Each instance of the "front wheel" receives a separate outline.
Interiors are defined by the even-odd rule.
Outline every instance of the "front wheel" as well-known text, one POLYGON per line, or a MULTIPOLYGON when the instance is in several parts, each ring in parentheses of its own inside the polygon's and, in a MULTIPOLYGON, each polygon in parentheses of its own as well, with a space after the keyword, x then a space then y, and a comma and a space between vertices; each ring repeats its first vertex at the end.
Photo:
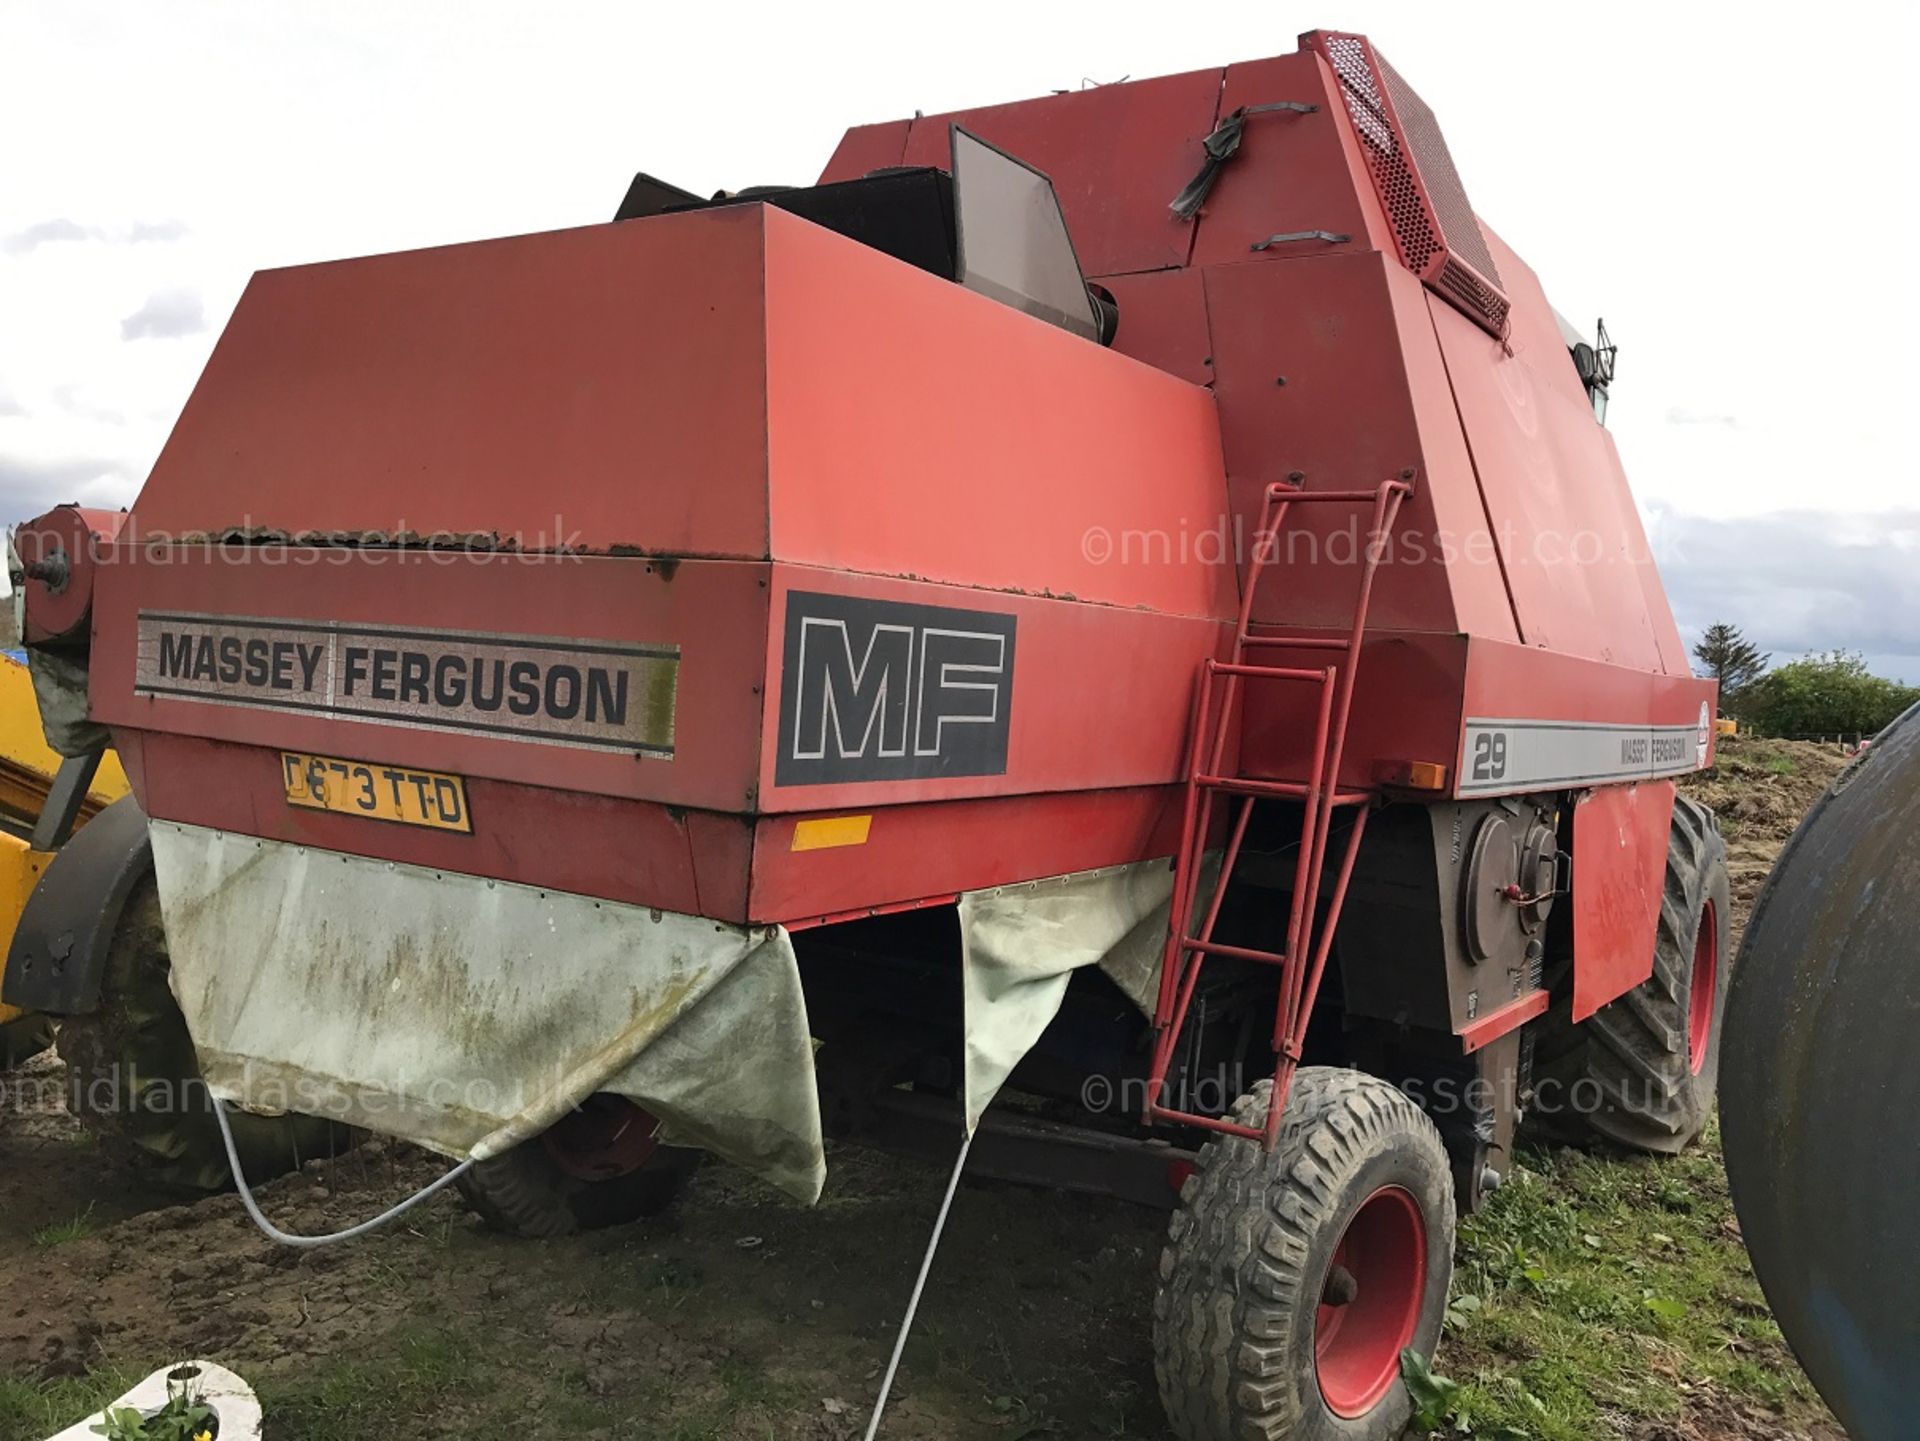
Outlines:
POLYGON ((469 1207, 496 1231, 527 1238, 549 1238, 626 1223, 664 1211, 674 1201, 700 1160, 700 1152, 660 1144, 658 1121, 648 1112, 620 1096, 596 1093, 542 1135, 473 1166, 456 1182, 469 1207))
MULTIPOLYGON (((1157 1378, 1168 1417, 1180 1441, 1389 1441, 1400 1436, 1413 1409, 1398 1368, 1403 1350, 1430 1357, 1439 1339, 1452 1271, 1455 1207, 1449 1159, 1436 1127, 1408 1096, 1387 1082, 1357 1071, 1308 1066, 1296 1073, 1275 1153, 1268 1155, 1258 1141, 1221 1135, 1203 1146, 1170 1226, 1160 1265, 1153 1323, 1157 1378)), ((1235 1105, 1234 1119, 1257 1128, 1265 1118, 1272 1083, 1264 1081, 1235 1105)))

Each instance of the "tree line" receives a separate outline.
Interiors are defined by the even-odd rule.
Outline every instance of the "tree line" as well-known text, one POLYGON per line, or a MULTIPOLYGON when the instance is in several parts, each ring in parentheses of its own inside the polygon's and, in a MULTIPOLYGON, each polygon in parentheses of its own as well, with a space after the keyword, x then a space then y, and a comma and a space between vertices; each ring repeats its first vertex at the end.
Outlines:
POLYGON ((1771 655, 1762 652, 1729 623, 1710 625, 1693 651, 1700 673, 1719 681, 1721 712, 1740 721, 1743 726, 1774 736, 1875 734, 1920 698, 1920 689, 1871 673, 1862 655, 1837 648, 1770 668, 1771 655))

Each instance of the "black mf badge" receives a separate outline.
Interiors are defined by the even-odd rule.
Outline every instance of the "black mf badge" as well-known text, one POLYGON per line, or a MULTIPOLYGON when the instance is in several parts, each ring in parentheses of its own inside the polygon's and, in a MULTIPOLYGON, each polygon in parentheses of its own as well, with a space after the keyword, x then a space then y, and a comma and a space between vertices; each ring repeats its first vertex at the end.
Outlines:
POLYGON ((776 784, 789 785, 994 775, 1006 772, 1016 620, 1011 614, 794 591, 787 596, 776 784))

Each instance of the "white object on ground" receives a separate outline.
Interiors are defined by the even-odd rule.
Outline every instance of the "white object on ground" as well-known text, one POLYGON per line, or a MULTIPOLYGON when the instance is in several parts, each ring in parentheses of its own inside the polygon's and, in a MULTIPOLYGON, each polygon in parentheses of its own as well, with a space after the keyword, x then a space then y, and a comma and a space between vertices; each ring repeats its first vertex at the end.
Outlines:
POLYGON ((221 1366, 205 1360, 189 1360, 157 1370, 98 1412, 58 1433, 48 1441, 100 1441, 93 1427, 102 1422, 107 1411, 131 1408, 148 1415, 164 1406, 170 1397, 169 1378, 176 1378, 176 1386, 183 1380, 192 1395, 212 1408, 218 1418, 218 1441, 258 1441, 262 1434, 262 1409, 252 1389, 241 1377, 221 1366))

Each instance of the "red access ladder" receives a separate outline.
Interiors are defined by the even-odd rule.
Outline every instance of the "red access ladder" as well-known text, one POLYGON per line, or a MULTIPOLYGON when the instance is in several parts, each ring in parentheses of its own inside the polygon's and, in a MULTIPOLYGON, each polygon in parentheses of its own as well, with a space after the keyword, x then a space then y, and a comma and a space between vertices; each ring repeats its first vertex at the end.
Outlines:
POLYGON ((1337 787, 1354 685, 1374 579, 1399 505, 1412 490, 1410 475, 1369 490, 1309 492, 1287 482, 1268 486, 1247 572, 1230 661, 1206 660, 1197 679, 1187 767, 1184 813, 1155 1018, 1155 1043, 1147 1088, 1145 1121, 1178 1123, 1256 1139, 1273 1148, 1374 793, 1337 787), (1272 1045, 1278 1057, 1264 1129, 1162 1105, 1162 1097, 1204 962, 1214 956, 1277 966, 1281 975, 1272 1045), (1279 538, 1290 507, 1303 504, 1371 505, 1371 524, 1350 629, 1345 637, 1250 634, 1251 619, 1261 578, 1279 553, 1279 538), (1283 951, 1273 952, 1215 942, 1213 934, 1255 803, 1265 798, 1301 802, 1303 815, 1283 951), (1238 724, 1246 680, 1279 681, 1317 687, 1314 740, 1305 782, 1269 780, 1226 771, 1227 746, 1238 724), (1223 797, 1233 805, 1217 883, 1197 932, 1192 929, 1206 850, 1223 797), (1333 814, 1339 809, 1353 810, 1336 879, 1324 917, 1315 921, 1333 814), (1249 663, 1246 652, 1255 648, 1328 651, 1329 664, 1315 669, 1249 663))

